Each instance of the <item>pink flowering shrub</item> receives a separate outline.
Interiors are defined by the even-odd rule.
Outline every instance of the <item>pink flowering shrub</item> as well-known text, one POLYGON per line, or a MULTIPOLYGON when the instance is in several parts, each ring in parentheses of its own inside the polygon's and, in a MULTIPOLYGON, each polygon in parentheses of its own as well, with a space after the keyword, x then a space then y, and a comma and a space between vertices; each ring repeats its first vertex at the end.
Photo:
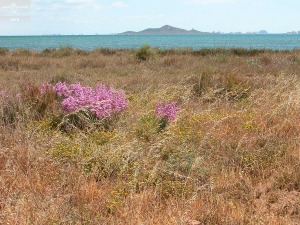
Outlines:
POLYGON ((41 89, 41 93, 45 93, 49 90, 52 90, 57 96, 61 98, 61 106, 64 111, 68 112, 72 112, 83 109, 87 109, 91 114, 96 116, 98 119, 111 117, 114 114, 120 113, 122 111, 127 107, 128 103, 123 90, 116 90, 112 88, 99 84, 94 89, 88 86, 83 86, 80 84, 72 84, 67 87, 66 83, 59 82, 54 85, 48 84, 44 84, 41 89))
MULTIPOLYGON (((71 93, 65 82, 58 82, 58 84, 57 82, 53 88, 53 90, 58 96, 63 97, 68 97, 72 94, 71 93)), ((73 86, 75 85, 71 85, 71 89, 72 87, 73 86)))
POLYGON ((176 118, 177 113, 180 109, 176 107, 177 102, 173 102, 169 103, 159 102, 156 106, 156 115, 151 115, 147 114, 142 116, 139 122, 139 124, 135 129, 135 131, 138 137, 148 142, 149 141, 158 133, 165 129, 169 122, 175 120, 176 118))
POLYGON ((177 102, 173 102, 169 103, 159 102, 156 107, 157 116, 162 119, 165 119, 169 121, 175 120, 176 118, 177 113, 179 110, 176 106, 177 102))

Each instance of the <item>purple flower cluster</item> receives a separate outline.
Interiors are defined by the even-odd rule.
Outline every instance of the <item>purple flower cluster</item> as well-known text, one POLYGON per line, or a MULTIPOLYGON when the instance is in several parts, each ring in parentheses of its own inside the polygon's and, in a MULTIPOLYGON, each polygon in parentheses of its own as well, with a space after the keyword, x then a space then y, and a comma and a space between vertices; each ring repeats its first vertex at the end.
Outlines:
POLYGON ((169 103, 159 102, 156 107, 156 111, 159 118, 163 118, 168 120, 171 121, 176 119, 176 115, 179 110, 176 106, 177 102, 173 102, 169 103))
POLYGON ((118 113, 125 109, 127 107, 128 103, 123 90, 116 90, 112 88, 105 86, 101 84, 97 85, 95 89, 87 86, 83 86, 80 84, 72 84, 68 87, 65 83, 59 82, 53 86, 50 84, 44 84, 41 89, 41 93, 45 93, 49 90, 53 90, 58 96, 62 97, 62 109, 68 112, 76 111, 85 107, 93 114, 98 118, 104 118, 109 117, 113 114, 118 113))
MULTIPOLYGON (((65 83, 64 82, 62 83, 63 82, 58 82, 58 84, 57 82, 53 88, 53 90, 58 96, 63 97, 68 97, 72 94, 71 93, 69 89, 65 83)), ((73 84, 69 87, 72 88, 72 86, 76 85, 77 84, 73 84)))

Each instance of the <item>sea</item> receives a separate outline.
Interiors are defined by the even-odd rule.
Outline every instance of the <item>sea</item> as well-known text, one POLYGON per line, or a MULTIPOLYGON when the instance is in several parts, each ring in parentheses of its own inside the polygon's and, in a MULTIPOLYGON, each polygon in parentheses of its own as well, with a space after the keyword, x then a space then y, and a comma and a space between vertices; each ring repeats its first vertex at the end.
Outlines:
POLYGON ((147 44, 155 48, 169 49, 176 48, 188 48, 192 49, 215 48, 236 48, 259 49, 289 50, 294 49, 300 49, 300 34, 269 34, 265 35, 255 34, 203 34, 199 35, 60 35, 38 36, 0 36, 0 47, 7 48, 11 50, 20 48, 40 51, 47 48, 52 48, 69 47, 87 50, 91 50, 99 48, 126 49, 136 49, 143 45, 147 44))

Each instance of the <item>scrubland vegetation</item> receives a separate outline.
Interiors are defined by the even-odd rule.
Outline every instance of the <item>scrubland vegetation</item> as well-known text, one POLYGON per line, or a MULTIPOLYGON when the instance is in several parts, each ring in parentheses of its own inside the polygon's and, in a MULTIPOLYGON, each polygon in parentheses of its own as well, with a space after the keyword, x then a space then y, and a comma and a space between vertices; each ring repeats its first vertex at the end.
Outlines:
POLYGON ((138 51, 102 49, 87 51, 65 48, 37 52, 20 49, 12 51, 0 49, 0 203, 0 224, 136 224, 141 225, 166 224, 299 224, 300 216, 300 50, 286 51, 232 49, 206 49, 194 51, 187 49, 170 50, 154 49, 145 46, 138 51), (75 95, 75 88, 81 94, 75 95))

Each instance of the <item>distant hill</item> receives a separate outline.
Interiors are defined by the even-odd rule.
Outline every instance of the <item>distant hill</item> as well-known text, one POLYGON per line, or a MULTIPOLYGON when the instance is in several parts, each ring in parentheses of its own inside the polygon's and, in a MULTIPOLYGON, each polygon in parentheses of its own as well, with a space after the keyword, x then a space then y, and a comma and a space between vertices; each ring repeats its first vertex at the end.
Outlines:
POLYGON ((257 33, 259 34, 267 34, 269 33, 265 30, 262 30, 257 33))
POLYGON ((208 34, 208 32, 202 32, 194 29, 190 30, 187 30, 170 26, 168 25, 166 25, 160 28, 149 28, 138 32, 130 31, 125 32, 118 34, 121 35, 178 35, 187 34, 191 35, 196 34, 208 34))

